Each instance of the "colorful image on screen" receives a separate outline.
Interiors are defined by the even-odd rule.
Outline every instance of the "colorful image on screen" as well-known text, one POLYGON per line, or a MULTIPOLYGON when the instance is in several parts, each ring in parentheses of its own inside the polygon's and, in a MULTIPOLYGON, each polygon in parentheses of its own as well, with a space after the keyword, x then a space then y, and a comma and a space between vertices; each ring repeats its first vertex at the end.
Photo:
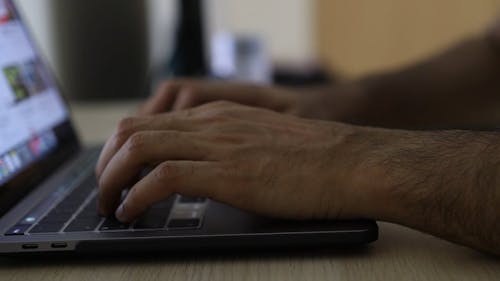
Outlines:
POLYGON ((47 86, 42 77, 39 65, 32 61, 23 64, 8 66, 3 69, 4 74, 12 90, 16 102, 21 101, 29 97, 40 93, 47 89, 47 86))
POLYGON ((8 8, 7 4, 5 0, 0 0, 0 25, 9 21, 14 18, 13 17, 12 14, 8 8))
POLYGON ((58 89, 39 56, 23 26, 22 22, 18 19, 10 1, 6 0, 0 0, 0 186, 2 187, 35 163, 54 151, 58 147, 59 143, 55 132, 56 128, 67 120, 68 114, 65 104, 59 93, 58 89))

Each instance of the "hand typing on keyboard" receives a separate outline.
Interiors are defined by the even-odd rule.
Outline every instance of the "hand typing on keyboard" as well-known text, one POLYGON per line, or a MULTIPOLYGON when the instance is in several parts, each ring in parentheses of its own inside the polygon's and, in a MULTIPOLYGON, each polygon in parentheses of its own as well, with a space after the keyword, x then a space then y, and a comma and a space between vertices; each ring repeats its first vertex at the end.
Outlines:
MULTIPOLYGON (((280 114, 267 110, 248 107, 225 102, 206 104, 194 109, 151 117, 128 118, 122 121, 116 133, 105 145, 96 169, 99 180, 99 212, 107 216, 114 214, 122 222, 133 222, 152 205, 176 193, 188 196, 208 197, 243 209, 277 217, 292 218, 313 218, 362 217, 367 214, 365 208, 368 204, 360 204, 365 197, 363 190, 349 183, 356 174, 353 169, 341 166, 341 164, 353 162, 352 155, 344 152, 351 144, 345 140, 355 130, 364 133, 362 129, 338 124, 307 120, 280 114), (143 168, 160 162, 146 177, 135 182, 143 168), (124 186, 133 186, 124 200, 120 203, 120 195, 124 186), (344 189, 347 185, 350 189, 348 196, 344 189)), ((364 143, 354 149, 370 149, 364 143)))
MULTIPOLYGON (((99 184, 99 213, 109 216, 114 213, 120 222, 126 223, 134 221, 152 205, 176 193, 188 196, 207 197, 249 211, 280 218, 305 219, 319 219, 370 218, 402 224, 490 252, 500 253, 500 238, 490 233, 498 233, 499 179, 496 164, 500 153, 497 149, 500 137, 496 134, 481 132, 431 132, 390 130, 299 118, 265 109, 260 109, 228 102, 215 102, 188 109, 156 115, 124 119, 113 136, 106 144, 96 168, 99 184), (142 169, 152 165, 157 165, 148 175, 138 181, 137 177, 142 169), (124 200, 120 201, 120 192, 126 186, 133 186, 124 200)), ((270 108, 280 111, 288 105, 270 98, 270 108)), ((238 101, 252 105, 261 104, 259 100, 242 99, 238 101)), ((181 95, 175 103, 186 105, 186 95, 181 95)), ((175 96, 165 96, 163 102, 175 100, 175 96)), ((181 225, 189 225, 191 221, 183 221, 181 225)), ((257 97, 265 98, 261 92, 257 97)), ((439 117, 445 116, 440 110, 439 117)))

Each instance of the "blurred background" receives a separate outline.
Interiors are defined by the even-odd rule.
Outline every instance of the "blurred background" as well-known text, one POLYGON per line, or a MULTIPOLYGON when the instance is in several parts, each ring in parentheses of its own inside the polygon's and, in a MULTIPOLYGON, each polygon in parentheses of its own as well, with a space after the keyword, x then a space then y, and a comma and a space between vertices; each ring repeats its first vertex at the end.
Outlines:
MULTIPOLYGON (((494 21, 500 10, 500 0, 421 0, 417 1, 401 0, 248 0, 244 1, 224 0, 200 0, 202 8, 203 44, 202 49, 207 58, 207 67, 212 74, 262 83, 274 82, 312 84, 359 77, 368 73, 395 68, 426 57, 466 37, 482 32, 494 21)), ((148 95, 158 80, 171 76, 172 58, 179 40, 180 2, 192 0, 130 0, 126 1, 70 0, 18 0, 44 53, 69 95, 78 98, 136 98, 148 95), (94 69, 107 69, 96 74, 94 69)))

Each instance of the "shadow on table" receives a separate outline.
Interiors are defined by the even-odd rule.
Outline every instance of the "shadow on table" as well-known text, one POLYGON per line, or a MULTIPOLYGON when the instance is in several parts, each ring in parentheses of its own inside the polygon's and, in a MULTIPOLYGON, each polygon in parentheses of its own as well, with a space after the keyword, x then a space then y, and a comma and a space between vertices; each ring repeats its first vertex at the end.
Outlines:
POLYGON ((142 253, 131 256, 117 255, 112 254, 100 255, 51 254, 39 255, 27 255, 7 257, 0 258, 0 269, 5 268, 13 269, 31 267, 55 267, 76 265, 94 267, 105 266, 140 265, 169 264, 199 263, 216 261, 219 262, 232 262, 236 260, 249 262, 256 261, 274 261, 295 259, 300 260, 312 259, 316 260, 329 259, 357 259, 361 257, 373 256, 373 245, 362 245, 364 246, 346 247, 341 247, 332 249, 308 250, 271 250, 267 251, 257 250, 245 250, 241 251, 233 250, 212 252, 168 253, 142 253))

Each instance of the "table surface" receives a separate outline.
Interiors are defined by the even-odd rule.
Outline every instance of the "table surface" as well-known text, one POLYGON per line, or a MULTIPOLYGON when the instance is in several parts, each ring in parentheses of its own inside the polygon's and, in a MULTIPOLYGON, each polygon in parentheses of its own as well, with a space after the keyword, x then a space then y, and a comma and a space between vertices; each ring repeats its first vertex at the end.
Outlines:
MULTIPOLYGON (((71 280, 125 280, 264 280, 447 280, 500 280, 500 259, 482 254, 407 228, 387 223, 380 223, 380 240, 370 245, 359 249, 318 252, 283 253, 271 252, 250 255, 243 253, 183 256, 134 256, 111 259, 99 257, 92 259, 71 258, 67 259, 0 259, 0 280, 38 281, 71 280)), ((107 138, 119 119, 134 112, 138 102, 119 102, 121 103, 85 104, 75 104, 73 113, 75 122, 85 143, 90 144, 101 143, 107 138)))

